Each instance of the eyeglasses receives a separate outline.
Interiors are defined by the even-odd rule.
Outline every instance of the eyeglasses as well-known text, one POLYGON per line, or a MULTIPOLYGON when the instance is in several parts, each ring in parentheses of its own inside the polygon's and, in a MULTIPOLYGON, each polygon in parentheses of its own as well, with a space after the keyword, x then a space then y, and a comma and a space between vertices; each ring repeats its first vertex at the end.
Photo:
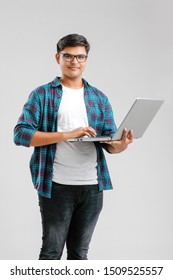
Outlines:
POLYGON ((74 59, 75 57, 79 63, 84 63, 86 60, 88 56, 83 54, 74 55, 66 53, 60 53, 63 57, 65 61, 70 62, 72 62, 74 59))

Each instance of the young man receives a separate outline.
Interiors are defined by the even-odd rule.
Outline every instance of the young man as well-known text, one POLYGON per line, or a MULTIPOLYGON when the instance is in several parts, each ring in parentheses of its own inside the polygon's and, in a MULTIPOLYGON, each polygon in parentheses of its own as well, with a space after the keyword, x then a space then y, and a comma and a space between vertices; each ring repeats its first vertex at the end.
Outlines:
POLYGON ((43 241, 39 259, 41 260, 45 259, 49 260, 60 259, 62 254, 65 243, 67 247, 67 259, 76 260, 86 260, 90 241, 102 207, 103 199, 103 190, 111 189, 112 186, 103 151, 103 149, 110 153, 119 153, 126 149, 129 144, 133 141, 133 134, 131 130, 128 136, 125 129, 121 140, 102 143, 92 142, 76 142, 72 143, 67 141, 68 139, 86 136, 90 136, 111 135, 115 133, 116 129, 110 104, 106 96, 96 88, 90 85, 81 77, 86 65, 90 47, 85 37, 77 34, 71 34, 59 40, 57 47, 56 60, 60 67, 62 72, 61 77, 56 77, 53 81, 34 90, 30 95, 16 126, 14 130, 14 140, 16 145, 31 146, 35 147, 34 152, 31 158, 30 165, 33 183, 38 192, 39 202, 42 220, 43 235, 42 239, 43 241))

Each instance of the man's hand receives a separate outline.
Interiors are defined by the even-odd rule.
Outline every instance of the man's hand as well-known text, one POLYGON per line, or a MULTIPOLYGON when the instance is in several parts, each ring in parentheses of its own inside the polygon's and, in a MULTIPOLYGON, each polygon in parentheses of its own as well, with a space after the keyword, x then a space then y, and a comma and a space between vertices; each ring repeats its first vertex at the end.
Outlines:
POLYGON ((124 129, 122 136, 122 138, 121 139, 117 141, 118 140, 114 141, 103 141, 100 143, 104 143, 108 144, 108 151, 111 153, 119 153, 125 150, 126 148, 127 150, 128 145, 133 142, 133 132, 131 129, 127 135, 127 129, 124 129))
POLYGON ((77 138, 81 137, 86 136, 90 137, 91 136, 95 137, 96 135, 96 131, 90 126, 86 127, 80 127, 74 130, 68 132, 64 132, 65 138, 68 139, 77 138))

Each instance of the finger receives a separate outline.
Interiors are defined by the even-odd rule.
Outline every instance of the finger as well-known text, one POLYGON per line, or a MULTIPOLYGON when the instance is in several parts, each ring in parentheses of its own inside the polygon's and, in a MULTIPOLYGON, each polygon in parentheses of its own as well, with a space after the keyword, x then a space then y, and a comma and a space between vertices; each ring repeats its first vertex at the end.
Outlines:
POLYGON ((81 128, 82 135, 80 136, 86 136, 90 137, 90 134, 88 132, 87 127, 81 127, 80 130, 81 128))
POLYGON ((86 132, 85 131, 85 136, 91 137, 90 136, 92 135, 90 133, 86 132))
POLYGON ((86 130, 85 129, 83 136, 86 136, 90 137, 92 135, 86 130))
POLYGON ((128 138, 130 141, 131 143, 133 140, 133 130, 131 129, 128 134, 128 138))
POLYGON ((89 130, 91 131, 93 135, 96 135, 97 134, 95 130, 91 127, 89 125, 89 130))
POLYGON ((86 136, 90 137, 91 135, 94 136, 96 135, 94 132, 87 127, 83 128, 82 127, 83 135, 86 136))
POLYGON ((96 131, 91 127, 86 127, 86 131, 93 136, 96 136, 96 131))
POLYGON ((123 141, 126 140, 127 136, 127 131, 126 127, 123 131, 122 138, 121 138, 123 141))

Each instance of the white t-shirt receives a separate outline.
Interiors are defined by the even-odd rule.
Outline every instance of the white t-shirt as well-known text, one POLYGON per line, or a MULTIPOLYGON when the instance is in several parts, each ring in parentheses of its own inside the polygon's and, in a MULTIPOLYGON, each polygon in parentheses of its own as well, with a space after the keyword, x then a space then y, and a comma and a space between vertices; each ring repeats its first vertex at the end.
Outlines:
MULTIPOLYGON (((75 185, 98 184, 97 175, 97 155, 95 146, 93 142, 83 143, 85 142, 75 142, 71 143, 67 141, 62 141, 57 143, 55 158, 53 168, 53 181, 59 183, 64 184, 75 185)), ((58 114, 58 131, 61 132, 69 131, 75 129, 79 127, 84 127, 88 126, 88 122, 86 108, 84 100, 84 89, 73 89, 63 86, 63 91, 62 98, 59 109, 58 114)))

